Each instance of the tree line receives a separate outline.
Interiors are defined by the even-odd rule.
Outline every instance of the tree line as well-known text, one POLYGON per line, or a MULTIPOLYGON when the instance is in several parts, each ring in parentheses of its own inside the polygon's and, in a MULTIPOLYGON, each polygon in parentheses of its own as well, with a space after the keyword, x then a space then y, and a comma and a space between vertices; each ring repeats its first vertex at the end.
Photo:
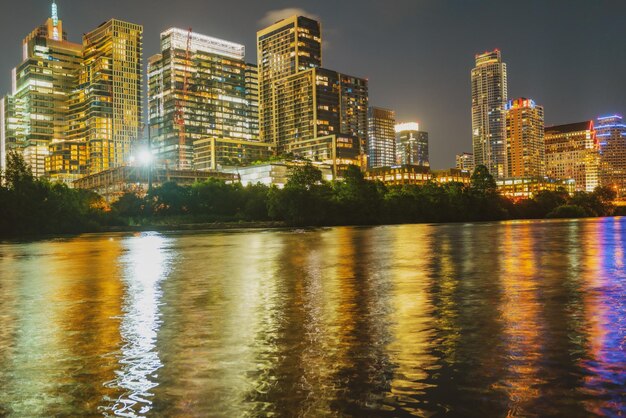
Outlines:
POLYGON ((364 225, 433 222, 458 222, 542 218, 563 218, 613 215, 615 194, 611 189, 599 187, 593 193, 577 192, 570 196, 565 190, 539 192, 531 199, 514 202, 498 193, 495 181, 484 166, 478 166, 472 176, 470 184, 429 182, 423 185, 388 186, 380 182, 368 181, 357 167, 351 165, 345 170, 342 181, 324 181, 320 170, 309 163, 291 168, 290 178, 284 188, 270 187, 260 184, 244 186, 213 179, 187 186, 167 182, 143 195, 128 191, 111 205, 107 205, 102 197, 94 193, 34 178, 19 154, 10 153, 3 184, 0 188, 0 236, 10 236, 95 231, 112 226, 251 221, 278 221, 291 226, 364 225))

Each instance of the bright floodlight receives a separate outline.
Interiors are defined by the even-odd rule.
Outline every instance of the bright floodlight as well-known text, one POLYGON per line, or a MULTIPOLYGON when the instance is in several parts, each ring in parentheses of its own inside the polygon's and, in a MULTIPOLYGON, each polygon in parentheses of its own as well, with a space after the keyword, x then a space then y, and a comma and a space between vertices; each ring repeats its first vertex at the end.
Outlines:
POLYGON ((151 164, 153 157, 152 153, 151 152, 147 150, 142 150, 144 151, 141 151, 138 157, 139 160, 142 165, 147 165, 151 164))

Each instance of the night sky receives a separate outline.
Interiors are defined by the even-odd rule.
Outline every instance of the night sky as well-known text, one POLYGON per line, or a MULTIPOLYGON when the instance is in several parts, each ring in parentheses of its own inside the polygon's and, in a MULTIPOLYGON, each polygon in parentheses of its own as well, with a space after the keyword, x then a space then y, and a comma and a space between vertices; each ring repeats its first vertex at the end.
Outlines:
MULTIPOLYGON (((281 1, 249 0, 57 0, 59 15, 71 41, 80 42, 81 35, 112 17, 144 25, 144 60, 158 52, 160 32, 170 27, 192 28, 196 32, 245 44, 248 62, 256 62, 256 31, 265 24, 298 12, 321 20, 324 41, 323 67, 368 78, 370 83, 370 104, 396 109, 398 122, 417 121, 430 135, 431 165, 435 168, 446 168, 454 165, 454 154, 471 150, 470 75, 475 53, 499 47, 508 66, 509 97, 529 97, 545 107, 546 125, 575 122, 610 113, 626 114, 626 0, 526 0, 522 1, 418 0, 337 0, 281 1)), ((49 14, 51 0, 26 0, 14 1, 2 0, 1 35, 0 89, 4 95, 10 88, 10 72, 21 60, 21 40, 34 27, 44 22, 49 14)))

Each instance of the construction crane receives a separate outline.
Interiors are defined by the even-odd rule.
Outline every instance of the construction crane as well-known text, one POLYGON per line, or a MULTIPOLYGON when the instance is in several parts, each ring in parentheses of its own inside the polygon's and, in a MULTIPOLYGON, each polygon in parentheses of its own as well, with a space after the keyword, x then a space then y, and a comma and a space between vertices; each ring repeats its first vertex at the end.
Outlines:
POLYGON ((181 99, 177 100, 176 104, 175 119, 175 124, 178 125, 179 136, 178 159, 178 168, 180 169, 187 168, 186 155, 186 139, 184 111, 185 102, 188 100, 188 79, 190 56, 192 33, 192 28, 189 27, 186 45, 185 57, 183 75, 183 85, 181 99))

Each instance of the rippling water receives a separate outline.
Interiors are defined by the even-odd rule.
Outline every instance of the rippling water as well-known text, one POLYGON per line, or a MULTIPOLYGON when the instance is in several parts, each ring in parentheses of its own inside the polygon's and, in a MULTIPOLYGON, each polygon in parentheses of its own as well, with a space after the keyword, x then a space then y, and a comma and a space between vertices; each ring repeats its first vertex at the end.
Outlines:
POLYGON ((449 415, 462 416, 621 416, 626 414, 626 281, 625 265, 626 217, 595 220, 392 226, 289 231, 285 230, 187 233, 100 234, 24 243, 0 243, 0 416, 273 416, 361 416, 384 417, 449 415))

